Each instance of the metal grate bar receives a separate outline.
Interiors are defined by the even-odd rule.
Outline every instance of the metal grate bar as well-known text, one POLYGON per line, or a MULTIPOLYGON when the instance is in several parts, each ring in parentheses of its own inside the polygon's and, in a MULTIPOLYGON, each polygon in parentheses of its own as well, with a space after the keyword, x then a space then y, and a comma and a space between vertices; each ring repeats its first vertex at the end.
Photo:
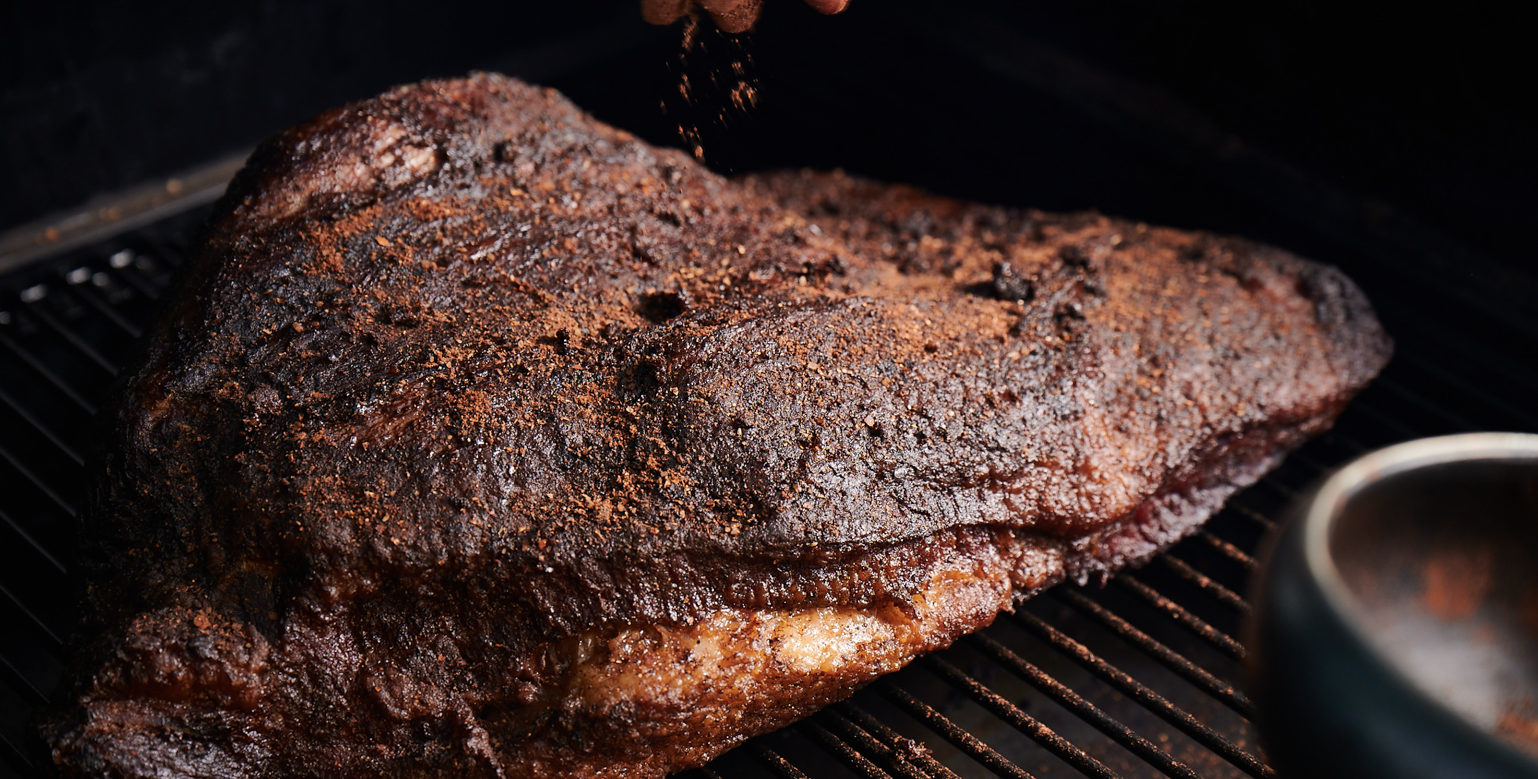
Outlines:
POLYGON ((1112 738, 1133 753, 1158 768, 1168 776, 1184 779, 1196 779, 1197 775, 1191 768, 1176 760, 1150 741, 1109 715, 1033 664, 1023 659, 995 640, 983 634, 977 634, 969 640, 991 658, 1054 699, 1081 719, 1112 738))
POLYGON ((1465 361, 1489 374, 1517 381, 1527 390, 1538 390, 1538 374, 1525 364, 1511 359, 1511 353, 1487 346, 1489 339, 1483 337, 1467 338, 1450 338, 1444 328, 1427 326, 1423 315, 1400 308, 1402 315, 1394 323, 1394 331, 1397 337, 1396 354, 1422 350, 1434 350, 1434 356, 1452 356, 1465 361), (1417 337, 1413 339, 1402 338, 1413 331, 1417 337))
POLYGON ((1371 448, 1353 436, 1346 433, 1335 427, 1320 436, 1320 441, 1337 443, 1355 453, 1365 452, 1371 448))
POLYGON ((1086 646, 1054 628, 1038 617, 1027 612, 1019 612, 1012 616, 1034 634, 1052 644, 1074 661, 1229 762, 1255 777, 1272 777, 1275 773, 1255 756, 1244 751, 1202 723, 1193 716, 1097 655, 1086 646))
POLYGON ((816 721, 807 720, 798 724, 798 729, 810 736, 812 740, 840 759, 867 779, 892 779, 892 775, 878 766, 858 750, 816 721))
POLYGON ((54 568, 62 574, 68 574, 68 567, 47 549, 43 544, 4 511, 0 508, 0 522, 7 526, 25 541, 54 568))
POLYGON ((0 346, 12 352, 20 361, 59 391, 88 415, 94 416, 96 412, 95 406, 83 398, 66 382, 19 344, 18 344, 5 333, 4 329, 0 329, 0 346))
POLYGON ((1285 491, 1289 494, 1295 494, 1295 487, 1280 480, 1284 474, 1290 479, 1302 481, 1307 481, 1311 476, 1312 471, 1307 468, 1305 462, 1297 458, 1297 452, 1288 455, 1285 461, 1264 474, 1250 485, 1246 486, 1248 490, 1252 490, 1258 486, 1263 486, 1280 491, 1285 491))
MULTIPOLYGON (((1329 471, 1330 467, 1314 459, 1307 453, 1301 450, 1296 450, 1287 455, 1287 463, 1296 466, 1303 466, 1315 474, 1319 474, 1329 471)), ((1262 478, 1273 478, 1278 471, 1273 470, 1262 478)))
POLYGON ((1280 496, 1289 501, 1295 500, 1300 495, 1300 491, 1277 480, 1274 476, 1274 472, 1256 483, 1277 492, 1280 496))
POLYGON ((1220 538, 1206 528, 1201 528, 1193 536, 1228 559, 1248 570, 1254 570, 1257 566, 1256 560, 1233 544, 1220 538))
POLYGON ((1232 499, 1226 504, 1226 508, 1230 509, 1239 515, 1252 521, 1263 529, 1268 531, 1276 528, 1276 522, 1252 508, 1243 504, 1241 500, 1242 494, 1232 499))
MULTIPOLYGON (((1264 535, 1264 528, 1256 525, 1247 519, 1230 515, 1227 509, 1232 506, 1232 500, 1204 526, 1203 531, 1208 532, 1218 541, 1231 544, 1240 552, 1258 564, 1260 563, 1253 550, 1257 540, 1264 535)), ((1247 580, 1251 572, 1247 570, 1240 574, 1247 580)))
POLYGON ((72 330, 40 306, 34 305, 27 309, 30 314, 45 325, 86 358, 89 363, 93 364, 110 376, 117 376, 118 368, 114 362, 109 360, 72 330))
POLYGON ((1440 404, 1433 403, 1421 394, 1406 387, 1387 371, 1375 378, 1375 384, 1407 401, 1417 407, 1447 421, 1455 431, 1472 431, 1480 427, 1463 415, 1440 404))
POLYGON ((1328 457, 1328 463, 1316 463, 1317 473, 1322 474, 1332 471, 1341 463, 1376 447, 1376 445, 1368 445, 1352 435, 1346 434, 1338 426, 1314 438, 1314 444, 1322 448, 1327 447, 1332 450, 1328 457))
POLYGON ((145 253, 175 269, 180 270, 185 264, 185 255, 189 253, 187 249, 174 246, 161 234, 154 232, 147 232, 140 236, 143 242, 151 251, 145 253))
POLYGON ((142 338, 142 329, 122 316, 116 308, 101 300, 99 296, 84 283, 78 284, 69 284, 68 288, 74 296, 83 301, 91 308, 101 315, 121 331, 135 340, 142 338))
MULTIPOLYGON (((1350 406, 1348 411, 1364 418, 1369 418, 1382 427, 1393 431, 1387 438, 1394 441, 1417 437, 1421 434, 1415 429, 1396 418, 1376 408, 1374 404, 1363 402, 1350 406)), ((1371 386, 1367 392, 1372 391, 1371 386)))
POLYGON ((828 711, 881 742, 891 756, 891 761, 898 765, 905 764, 920 770, 922 775, 941 779, 962 779, 957 774, 929 753, 929 748, 884 725, 870 714, 850 702, 845 701, 835 705, 828 711))
POLYGON ((0 387, 0 403, 7 407, 61 451, 64 455, 78 466, 84 466, 84 461, 81 455, 64 441, 33 414, 6 392, 3 387, 0 387))
POLYGON ((60 496, 38 476, 22 463, 4 446, 0 444, 0 460, 4 460, 28 480, 72 519, 76 517, 76 510, 74 506, 60 496))
POLYGON ((0 751, 13 766, 20 769, 20 774, 30 776, 36 774, 37 769, 26 752, 3 733, 0 733, 0 751))
POLYGON ((1121 638, 1156 659, 1164 666, 1248 719, 1254 716, 1253 706, 1246 696, 1230 683, 1226 683, 1194 662, 1163 644, 1082 592, 1071 588, 1056 588, 1050 592, 1077 610, 1091 617, 1114 632, 1121 638))
POLYGON ((31 679, 17 669, 8 658, 0 653, 0 676, 15 689, 20 691, 35 706, 41 706, 47 704, 49 700, 47 695, 35 686, 31 679))
POLYGON ((1198 617, 1183 606, 1127 573, 1122 573, 1114 577, 1113 581, 1126 588, 1164 613, 1189 630, 1232 657, 1242 660, 1245 654, 1244 648, 1237 640, 1198 617))
POLYGON ((143 297, 151 301, 159 301, 163 295, 162 290, 156 285, 146 280, 140 272, 130 272, 116 265, 110 265, 106 272, 111 276, 143 297))
POLYGON ((962 690, 983 707, 1062 759, 1083 774, 1098 779, 1115 779, 1114 772, 1038 720, 943 659, 932 656, 921 661, 927 668, 957 688, 962 690))
POLYGON ((1356 419, 1356 415, 1347 412, 1357 407, 1349 405, 1347 411, 1338 416, 1330 429, 1320 434, 1318 440, 1326 442, 1337 442, 1341 444, 1353 454, 1360 454, 1378 447, 1386 440, 1398 440, 1399 436, 1386 436, 1380 431, 1374 431, 1372 425, 1363 425, 1361 420, 1356 419))
POLYGON ((1184 561, 1167 552, 1157 557, 1161 564, 1173 571, 1179 578, 1192 584, 1223 604, 1245 615, 1249 614, 1250 606, 1243 598, 1211 577, 1203 573, 1184 561))
POLYGON ((843 702, 832 707, 836 712, 886 744, 892 745, 892 759, 905 761, 920 768, 930 776, 939 779, 960 779, 960 777, 933 757, 924 745, 900 735, 863 710, 848 702, 843 702))
POLYGON ((1403 356, 1407 364, 1466 394, 1469 398, 1477 401, 1477 405, 1487 406, 1505 414, 1529 429, 1538 428, 1538 419, 1525 409, 1521 409, 1498 397, 1430 360, 1422 357, 1412 350, 1403 350, 1403 356))
POLYGON ((1035 779, 1030 773, 1013 763, 965 729, 955 724, 939 712, 883 678, 872 686, 882 696, 918 719, 935 732, 998 775, 1012 779, 1035 779))
POLYGON ((1300 462, 1286 468, 1279 468, 1257 482, 1262 487, 1272 491, 1282 497, 1289 504, 1294 502, 1304 493, 1317 477, 1317 472, 1305 470, 1300 462), (1291 481, 1283 481, 1284 476, 1291 481))
POLYGON ((0 594, 14 605, 49 642, 54 650, 62 649, 63 641, 44 621, 2 583, 0 583, 0 594))
POLYGON ((768 747, 756 741, 750 741, 747 749, 763 764, 772 772, 784 779, 811 779, 807 775, 798 769, 781 755, 768 747))
POLYGON ((817 720, 841 739, 864 753, 880 759, 885 765, 885 770, 904 779, 931 779, 929 774, 913 765, 893 746, 878 739, 830 707, 817 715, 817 720))

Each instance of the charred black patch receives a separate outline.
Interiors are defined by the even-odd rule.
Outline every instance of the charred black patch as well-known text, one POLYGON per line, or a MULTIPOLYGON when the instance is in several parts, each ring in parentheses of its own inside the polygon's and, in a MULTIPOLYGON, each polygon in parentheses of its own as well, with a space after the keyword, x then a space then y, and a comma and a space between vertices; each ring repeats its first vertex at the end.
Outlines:
POLYGON ((387 304, 380 307, 375 314, 375 320, 382 324, 404 329, 416 328, 422 324, 422 317, 420 311, 410 306, 394 304, 387 304))
POLYGON ((1075 322, 1083 322, 1086 318, 1083 309, 1082 304, 1075 302, 1066 302, 1057 306, 1054 312, 1054 318, 1058 323, 1075 322))
POLYGON ((999 262, 994 264, 991 278, 988 282, 972 285, 967 291, 982 296, 1012 302, 1028 302, 1035 297, 1035 282, 1023 274, 1009 262, 999 262))
POLYGON ((552 336, 543 336, 537 339, 537 342, 543 345, 551 346, 557 354, 563 356, 569 353, 569 331, 562 329, 552 336))
POLYGON ((672 292, 654 292, 643 294, 636 303, 636 310, 642 317, 655 324, 660 324, 683 314, 686 308, 685 303, 681 296, 672 292))
POLYGON ((659 220, 675 227, 680 227, 684 225, 686 220, 683 214, 674 207, 667 205, 657 206, 653 213, 659 220))
POLYGON ((661 384, 661 366, 656 362, 646 359, 642 359, 631 365, 626 376, 628 386, 637 394, 649 394, 655 391, 661 384))
POLYGON ((848 266, 842 258, 836 255, 829 258, 817 261, 804 261, 798 275, 813 278, 820 282, 832 276, 844 276, 848 270, 848 266))
POLYGON ((1058 257, 1064 266, 1083 269, 1093 269, 1093 255, 1082 246, 1075 244, 1068 244, 1059 248, 1058 257))
POLYGON ((813 216, 825 216, 836 217, 844 214, 844 208, 842 204, 831 198, 820 198, 810 204, 809 212, 813 216))

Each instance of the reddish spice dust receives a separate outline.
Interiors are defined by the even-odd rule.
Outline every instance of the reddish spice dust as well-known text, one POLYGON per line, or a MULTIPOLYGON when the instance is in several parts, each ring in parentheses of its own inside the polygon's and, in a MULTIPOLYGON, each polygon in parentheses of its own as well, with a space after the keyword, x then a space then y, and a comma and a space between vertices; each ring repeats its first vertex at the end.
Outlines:
POLYGON ((1456 551, 1429 559, 1422 570, 1426 587, 1422 599, 1425 609, 1438 618, 1449 621, 1464 620, 1473 617, 1490 588, 1492 559, 1488 550, 1475 551, 1456 551))
POLYGON ((661 101, 662 113, 677 116, 676 130, 682 143, 695 159, 703 162, 706 158, 705 141, 711 127, 724 131, 749 114, 756 105, 758 92, 756 80, 750 73, 753 61, 740 36, 719 31, 701 22, 697 15, 691 14, 683 24, 680 50, 672 68, 678 75, 677 95, 661 101), (712 54, 712 48, 727 50, 724 57, 712 54))
POLYGON ((1538 756, 1538 709, 1530 698, 1522 701, 1514 702, 1501 717, 1496 726, 1497 732, 1505 736, 1510 740, 1533 754, 1538 756))

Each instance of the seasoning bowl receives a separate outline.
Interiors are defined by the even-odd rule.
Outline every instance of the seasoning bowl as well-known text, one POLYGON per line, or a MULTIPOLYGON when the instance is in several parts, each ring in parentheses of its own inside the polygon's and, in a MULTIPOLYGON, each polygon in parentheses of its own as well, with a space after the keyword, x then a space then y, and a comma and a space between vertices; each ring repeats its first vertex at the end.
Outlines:
POLYGON ((1254 618, 1247 630, 1251 683, 1264 745, 1284 777, 1538 777, 1538 435, 1481 433, 1418 440, 1369 453, 1333 474, 1295 506, 1290 520, 1273 542, 1255 589, 1254 618))

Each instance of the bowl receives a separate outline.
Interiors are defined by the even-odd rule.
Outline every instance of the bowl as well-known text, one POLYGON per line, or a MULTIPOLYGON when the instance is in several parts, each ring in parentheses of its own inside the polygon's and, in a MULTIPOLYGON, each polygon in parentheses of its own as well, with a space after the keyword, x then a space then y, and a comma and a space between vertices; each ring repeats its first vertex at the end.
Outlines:
POLYGON ((1247 640, 1251 685, 1263 742, 1282 777, 1538 777, 1538 435, 1481 433, 1418 440, 1370 453, 1340 469, 1298 502, 1273 544, 1260 573, 1247 640))

